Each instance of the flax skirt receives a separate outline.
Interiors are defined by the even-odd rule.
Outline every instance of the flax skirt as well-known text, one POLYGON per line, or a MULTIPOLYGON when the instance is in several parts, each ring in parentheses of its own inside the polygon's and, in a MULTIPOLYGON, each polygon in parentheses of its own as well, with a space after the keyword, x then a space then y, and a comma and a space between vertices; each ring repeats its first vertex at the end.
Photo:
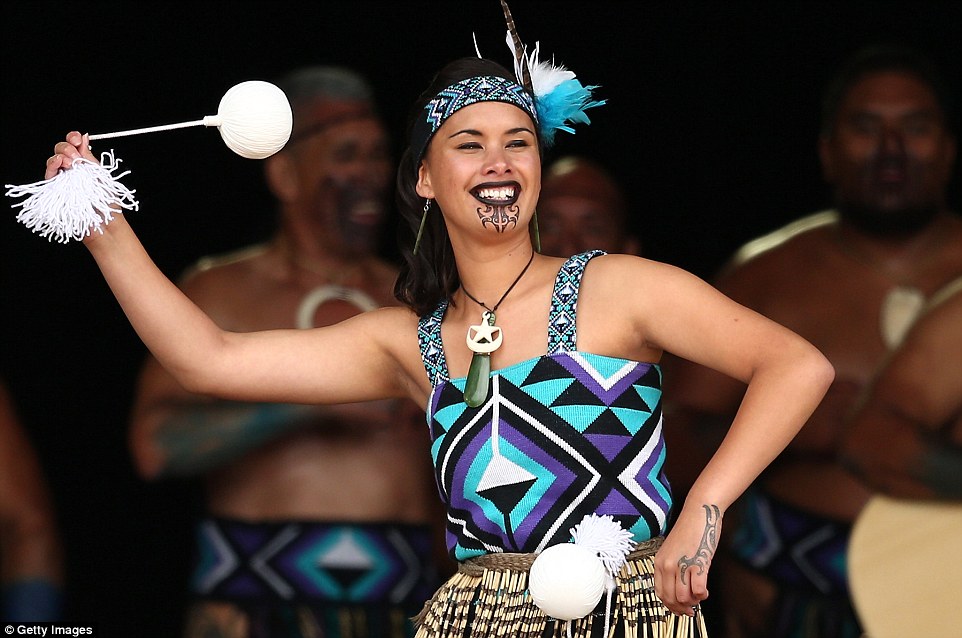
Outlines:
MULTIPOLYGON (((418 638, 566 638, 569 634, 574 638, 603 638, 607 601, 605 595, 593 613, 570 623, 548 617, 534 604, 527 589, 528 569, 536 556, 532 554, 489 554, 461 563, 458 571, 435 594, 415 620, 418 638)), ((692 617, 675 615, 663 605, 654 592, 654 555, 661 543, 660 538, 637 545, 617 576, 617 590, 613 593, 610 614, 610 638, 708 638, 700 610, 692 617)))

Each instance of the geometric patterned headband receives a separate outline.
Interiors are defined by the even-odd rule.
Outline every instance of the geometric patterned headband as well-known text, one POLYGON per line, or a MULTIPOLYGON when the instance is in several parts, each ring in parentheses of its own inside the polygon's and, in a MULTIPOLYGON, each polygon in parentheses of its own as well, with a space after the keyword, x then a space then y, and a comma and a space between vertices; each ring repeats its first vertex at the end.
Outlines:
POLYGON ((506 42, 514 54, 515 81, 496 76, 481 76, 462 80, 444 89, 426 105, 423 113, 415 122, 409 146, 414 154, 416 168, 419 164, 433 135, 454 112, 468 105, 488 101, 496 101, 512 104, 528 113, 537 126, 540 142, 547 148, 553 144, 556 131, 574 132, 573 124, 591 124, 585 110, 606 104, 604 100, 595 100, 593 90, 599 87, 582 85, 574 73, 553 61, 541 61, 538 43, 531 51, 521 41, 506 1, 500 0, 507 25, 506 42))
POLYGON ((424 106, 423 111, 415 122, 412 130, 410 147, 414 153, 415 167, 418 167, 432 137, 448 118, 460 109, 470 105, 482 102, 500 102, 514 105, 526 112, 537 125, 538 117, 533 98, 521 85, 512 80, 497 76, 478 76, 462 80, 444 89, 424 106))

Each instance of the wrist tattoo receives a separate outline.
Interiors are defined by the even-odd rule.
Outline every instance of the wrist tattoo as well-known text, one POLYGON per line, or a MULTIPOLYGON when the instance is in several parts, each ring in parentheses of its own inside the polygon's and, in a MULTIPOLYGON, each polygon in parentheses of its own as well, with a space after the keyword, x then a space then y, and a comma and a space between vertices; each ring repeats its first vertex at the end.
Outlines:
POLYGON ((697 568, 697 575, 704 573, 710 563, 717 548, 718 538, 718 526, 722 516, 719 508, 715 505, 703 505, 706 515, 706 523, 702 538, 696 553, 692 556, 684 556, 677 561, 680 568, 680 576, 682 583, 687 584, 686 578, 688 570, 693 567, 697 568))

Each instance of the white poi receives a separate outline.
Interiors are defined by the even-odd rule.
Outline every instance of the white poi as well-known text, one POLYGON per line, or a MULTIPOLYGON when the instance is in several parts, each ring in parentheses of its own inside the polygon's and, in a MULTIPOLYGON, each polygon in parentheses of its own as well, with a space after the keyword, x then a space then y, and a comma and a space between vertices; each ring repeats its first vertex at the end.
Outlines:
POLYGON ((268 82, 253 80, 235 85, 225 93, 220 102, 217 114, 207 116, 200 120, 89 136, 91 141, 144 133, 198 126, 217 127, 226 145, 237 154, 249 159, 263 159, 279 151, 289 141, 293 122, 292 110, 285 94, 279 87, 268 82))
MULTIPOLYGON (((632 535, 609 515, 600 516, 589 513, 571 531, 573 543, 563 543, 545 548, 534 561, 529 572, 529 590, 535 604, 548 615, 557 619, 569 621, 584 617, 594 609, 606 592, 610 595, 615 586, 615 577, 634 544, 632 535)), ((609 618, 606 613, 606 636, 609 618)))
POLYGON ((529 591, 535 604, 548 615, 557 619, 568 621, 584 617, 596 607, 606 589, 607 573, 602 562, 597 555, 584 547, 573 543, 563 543, 546 548, 534 561, 529 571, 529 591))
MULTIPOLYGON (((104 168, 86 160, 75 162, 73 169, 61 171, 52 178, 20 186, 7 184, 6 196, 17 198, 26 196, 25 200, 12 206, 22 208, 16 219, 41 236, 64 243, 71 239, 80 240, 94 232, 103 232, 102 227, 113 219, 112 213, 138 209, 138 202, 132 197, 135 191, 127 189, 118 180, 130 171, 114 176, 120 161, 112 152, 101 154, 101 164, 109 164, 104 168)), ((283 90, 268 82, 254 80, 235 85, 222 97, 216 114, 195 121, 102 134, 89 135, 91 141, 196 126, 217 127, 225 144, 237 154, 249 159, 264 159, 282 149, 290 138, 293 122, 292 110, 283 90)))

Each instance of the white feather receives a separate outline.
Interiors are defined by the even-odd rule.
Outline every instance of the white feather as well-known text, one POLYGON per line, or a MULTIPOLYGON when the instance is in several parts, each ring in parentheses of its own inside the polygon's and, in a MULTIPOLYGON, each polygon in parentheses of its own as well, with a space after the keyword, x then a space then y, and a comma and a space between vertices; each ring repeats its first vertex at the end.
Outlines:
POLYGON ((575 74, 561 65, 557 65, 552 62, 539 60, 540 43, 538 42, 531 53, 526 58, 527 64, 530 71, 533 93, 537 96, 547 95, 563 82, 576 78, 575 74))
POLYGON ((515 77, 516 77, 520 83, 520 79, 524 77, 522 67, 521 61, 525 61, 525 54, 526 50, 518 51, 513 40, 510 30, 506 32, 506 41, 510 50, 512 51, 513 55, 512 57, 513 61, 515 77))

